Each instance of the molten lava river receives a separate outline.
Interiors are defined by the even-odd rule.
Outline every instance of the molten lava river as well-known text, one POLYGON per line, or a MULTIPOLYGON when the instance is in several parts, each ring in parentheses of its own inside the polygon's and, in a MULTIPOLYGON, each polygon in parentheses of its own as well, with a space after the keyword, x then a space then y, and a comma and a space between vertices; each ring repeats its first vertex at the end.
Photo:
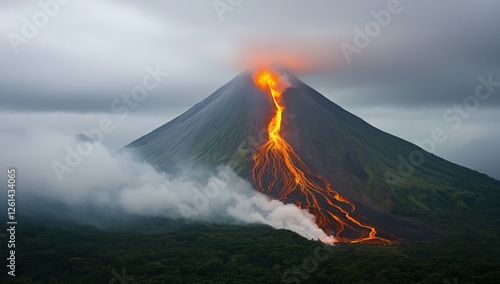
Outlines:
POLYGON ((268 92, 271 97, 275 107, 274 115, 268 125, 268 141, 256 149, 253 156, 254 164, 252 171, 253 180, 257 190, 272 196, 280 200, 292 201, 301 208, 307 210, 316 217, 315 221, 320 228, 328 234, 334 234, 334 242, 355 243, 365 242, 379 244, 393 244, 390 240, 377 236, 377 228, 367 224, 364 218, 351 216, 355 210, 355 205, 335 191, 325 177, 312 172, 280 134, 282 123, 282 116, 286 106, 282 103, 281 96, 283 91, 280 87, 279 75, 269 70, 265 70, 256 73, 253 78, 256 85, 268 92))

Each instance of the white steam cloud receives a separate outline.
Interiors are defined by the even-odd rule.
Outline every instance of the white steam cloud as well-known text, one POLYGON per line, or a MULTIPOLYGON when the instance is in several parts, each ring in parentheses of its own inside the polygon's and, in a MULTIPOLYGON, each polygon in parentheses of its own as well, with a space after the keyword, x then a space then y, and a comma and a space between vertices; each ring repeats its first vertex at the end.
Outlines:
POLYGON ((131 153, 112 154, 100 143, 82 142, 73 136, 45 131, 35 131, 30 133, 6 132, 1 134, 0 148, 3 153, 0 163, 3 169, 13 167, 17 168, 18 183, 17 200, 28 199, 35 199, 61 202, 70 207, 90 205, 97 208, 122 210, 127 213, 142 216, 162 217, 176 219, 183 218, 192 220, 212 222, 255 223, 266 224, 278 229, 288 229, 308 239, 319 239, 328 243, 331 239, 314 222, 314 216, 292 204, 285 204, 256 192, 248 182, 238 176, 228 167, 220 167, 211 174, 201 170, 185 170, 182 174, 171 175, 155 170, 152 166, 138 161, 131 153), (54 169, 59 172, 59 178, 54 169))

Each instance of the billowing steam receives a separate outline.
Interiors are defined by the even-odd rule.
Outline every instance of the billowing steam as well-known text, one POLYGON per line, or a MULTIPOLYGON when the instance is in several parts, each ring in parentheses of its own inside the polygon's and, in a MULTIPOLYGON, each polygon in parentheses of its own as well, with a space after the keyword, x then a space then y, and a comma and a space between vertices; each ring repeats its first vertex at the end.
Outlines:
POLYGON ((181 174, 171 175, 157 171, 152 166, 138 161, 132 153, 123 152, 111 154, 102 144, 83 140, 73 136, 45 131, 39 131, 30 133, 2 133, 0 144, 2 152, 1 168, 17 167, 18 173, 18 202, 25 200, 57 201, 61 202, 71 209, 89 205, 95 208, 112 209, 135 215, 214 222, 253 223, 260 223, 293 231, 308 239, 320 239, 326 242, 331 240, 314 222, 314 216, 294 205, 268 199, 265 195, 256 192, 248 182, 239 177, 228 167, 221 167, 213 171, 186 169, 181 174))

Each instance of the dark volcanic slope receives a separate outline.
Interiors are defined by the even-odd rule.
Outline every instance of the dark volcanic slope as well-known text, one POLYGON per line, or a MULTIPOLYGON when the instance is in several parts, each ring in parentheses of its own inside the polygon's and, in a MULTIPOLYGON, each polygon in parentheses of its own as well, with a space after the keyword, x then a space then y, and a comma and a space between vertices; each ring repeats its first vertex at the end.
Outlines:
MULTIPOLYGON (((480 173, 452 163, 433 155, 406 141, 376 129, 361 119, 343 109, 304 83, 289 74, 284 74, 291 83, 282 96, 285 106, 282 135, 312 170, 321 174, 331 181, 335 189, 356 203, 361 213, 376 224, 401 236, 422 234, 411 229, 411 224, 397 229, 397 220, 391 216, 401 215, 440 220, 451 212, 480 211, 486 206, 498 207, 500 183, 480 173), (423 159, 421 165, 407 164, 410 154, 416 150, 423 159), (401 168, 402 158, 410 168, 401 168), (396 182, 389 182, 388 177, 397 178, 396 182)), ((201 102, 180 116, 128 145, 141 154, 145 160, 164 170, 173 170, 183 165, 215 165, 230 162, 239 174, 250 179, 252 150, 264 143, 267 125, 274 111, 270 96, 254 85, 251 72, 244 72, 232 80, 201 102)))
POLYGON ((242 73, 199 103, 178 117, 128 145, 129 148, 134 148, 140 152, 147 161, 164 170, 174 170, 184 165, 213 165, 229 161, 237 150, 238 146, 249 137, 267 124, 267 119, 271 114, 271 103, 252 82, 250 73, 242 73))
POLYGON ((483 183, 499 185, 498 181, 493 180, 485 175, 447 161, 423 150, 415 145, 397 137, 384 132, 370 125, 361 119, 341 108, 313 89, 297 79, 293 77, 292 82, 293 87, 288 89, 284 98, 286 109, 290 117, 295 117, 283 133, 286 139, 309 165, 324 175, 332 179, 334 185, 352 198, 360 199, 367 194, 382 203, 391 190, 410 188, 417 186, 437 189, 451 187, 458 185, 474 187, 483 183), (415 165, 408 162, 413 151, 412 161, 419 162, 417 157, 423 157, 422 165, 415 165), (398 177, 395 182, 389 184, 387 177, 398 177), (412 166, 409 170, 403 166, 402 171, 397 170, 403 164, 412 166))

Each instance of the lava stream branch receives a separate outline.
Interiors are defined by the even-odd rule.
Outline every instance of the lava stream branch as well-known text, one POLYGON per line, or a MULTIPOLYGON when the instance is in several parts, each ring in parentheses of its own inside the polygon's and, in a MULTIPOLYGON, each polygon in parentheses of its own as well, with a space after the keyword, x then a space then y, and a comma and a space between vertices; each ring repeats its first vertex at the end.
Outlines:
POLYGON ((334 231, 335 242, 343 242, 356 243, 368 241, 377 243, 390 244, 391 241, 377 236, 377 231, 375 227, 366 224, 351 216, 355 209, 355 205, 351 203, 337 192, 332 189, 331 185, 323 176, 313 173, 305 164, 280 134, 283 111, 285 107, 281 100, 282 91, 279 86, 279 76, 268 70, 264 70, 255 75, 254 80, 257 85, 270 93, 275 107, 275 113, 268 125, 268 141, 256 149, 253 156, 254 164, 252 171, 253 180, 258 190, 271 195, 281 200, 293 200, 296 205, 307 210, 316 217, 316 224, 327 233, 334 231), (346 228, 350 230, 350 235, 346 233, 346 228))

